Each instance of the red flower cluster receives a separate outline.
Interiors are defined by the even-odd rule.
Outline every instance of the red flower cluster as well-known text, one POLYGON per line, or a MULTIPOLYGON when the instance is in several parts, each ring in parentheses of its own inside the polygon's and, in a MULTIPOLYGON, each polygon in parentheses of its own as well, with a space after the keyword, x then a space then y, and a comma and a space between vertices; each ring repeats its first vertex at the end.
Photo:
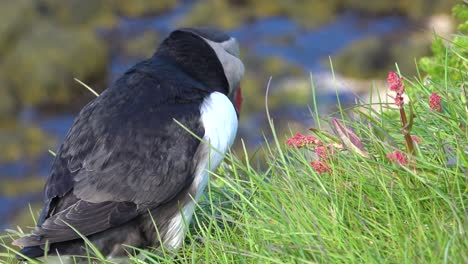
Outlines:
POLYGON ((322 161, 311 161, 310 164, 315 170, 318 174, 321 174, 326 172, 332 168, 326 163, 322 161))
POLYGON ((436 111, 441 112, 442 109, 441 104, 441 97, 436 93, 432 93, 429 99, 429 104, 430 108, 436 111))
POLYGON ((305 146, 311 145, 315 145, 314 150, 319 157, 319 161, 311 161, 310 164, 315 170, 317 173, 321 174, 327 172, 332 168, 327 164, 326 160, 329 156, 329 151, 325 145, 318 139, 312 136, 307 136, 297 133, 296 135, 286 141, 286 144, 290 146, 294 146, 298 148, 305 146))
POLYGON ((403 78, 399 77, 398 74, 392 71, 393 72, 389 72, 387 79, 387 81, 389 84, 389 89, 398 93, 398 92, 402 94, 404 91, 405 87, 403 84, 403 78))
POLYGON ((406 154, 399 151, 395 151, 388 154, 387 153, 387 158, 391 160, 393 162, 398 163, 401 165, 408 164, 408 160, 406 154))
POLYGON ((322 145, 319 145, 314 148, 314 149, 316 153, 319 157, 320 158, 328 158, 328 151, 327 147, 326 147, 322 145))
POLYGON ((294 146, 298 148, 300 148, 304 146, 313 144, 314 145, 321 145, 322 143, 321 141, 316 138, 312 136, 307 136, 300 134, 302 133, 297 133, 294 137, 290 138, 286 141, 286 144, 290 146, 294 146))
POLYGON ((403 78, 398 76, 398 74, 392 71, 393 72, 389 72, 387 79, 387 81, 389 85, 389 89, 392 91, 396 92, 395 101, 395 105, 396 105, 401 108, 404 104, 404 100, 402 96, 405 90, 405 86, 403 84, 403 78))

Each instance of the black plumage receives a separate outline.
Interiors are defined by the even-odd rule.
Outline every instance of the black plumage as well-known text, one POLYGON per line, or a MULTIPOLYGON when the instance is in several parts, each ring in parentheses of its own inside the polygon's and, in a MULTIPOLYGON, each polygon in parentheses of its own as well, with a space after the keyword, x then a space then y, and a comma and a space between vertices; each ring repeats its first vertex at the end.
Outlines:
POLYGON ((71 225, 93 242, 107 255, 124 255, 124 249, 114 247, 123 243, 139 247, 157 246, 158 240, 148 215, 149 211, 159 216, 156 220, 158 228, 163 229, 168 220, 178 209, 178 204, 190 199, 190 188, 201 150, 200 141, 173 120, 178 121, 200 138, 204 135, 204 128, 200 121, 200 106, 205 98, 213 92, 229 93, 229 86, 222 66, 210 46, 196 34, 219 41, 230 38, 218 31, 186 29, 173 32, 161 45, 153 57, 134 66, 98 97, 84 107, 75 120, 57 154, 45 187, 44 196, 45 205, 33 234, 15 241, 16 245, 26 246, 21 252, 29 257, 38 257, 46 242, 50 244, 50 254, 84 254, 83 243, 78 234, 68 226, 71 225))

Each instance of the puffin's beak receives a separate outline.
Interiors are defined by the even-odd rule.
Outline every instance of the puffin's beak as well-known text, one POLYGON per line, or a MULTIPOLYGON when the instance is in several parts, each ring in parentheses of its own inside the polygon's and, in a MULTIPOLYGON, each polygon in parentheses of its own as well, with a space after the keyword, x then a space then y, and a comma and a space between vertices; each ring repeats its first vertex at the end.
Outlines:
POLYGON ((243 97, 242 99, 241 87, 238 87, 238 88, 234 96, 233 101, 234 106, 237 114, 238 119, 239 118, 243 97))

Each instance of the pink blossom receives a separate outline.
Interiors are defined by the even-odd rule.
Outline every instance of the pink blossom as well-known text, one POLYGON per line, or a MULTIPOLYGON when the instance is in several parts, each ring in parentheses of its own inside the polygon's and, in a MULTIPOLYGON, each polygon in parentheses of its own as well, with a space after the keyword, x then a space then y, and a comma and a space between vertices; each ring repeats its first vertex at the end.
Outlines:
POLYGON ((389 89, 393 91, 398 92, 400 91, 402 86, 403 86, 402 92, 404 91, 404 87, 402 84, 402 82, 403 78, 400 78, 397 73, 396 73, 392 71, 388 73, 387 81, 389 85, 389 89))
POLYGON ((398 163, 401 165, 408 164, 408 160, 405 153, 403 153, 399 151, 395 151, 388 154, 387 153, 387 158, 391 160, 393 162, 398 163))
POLYGON ((310 164, 315 170, 318 174, 321 174, 326 172, 330 170, 331 168, 328 164, 322 161, 311 161, 310 164))
POLYGON ((322 145, 323 146, 316 146, 314 149, 317 155, 321 158, 328 158, 328 151, 326 147, 322 145))
POLYGON ((304 146, 312 144, 317 145, 322 145, 323 143, 319 140, 316 138, 312 136, 306 136, 299 133, 296 134, 296 135, 290 138, 286 141, 286 144, 290 146, 294 146, 298 148, 300 148, 304 146))
POLYGON ((403 106, 404 102, 404 98, 402 96, 398 95, 394 98, 394 102, 396 106, 401 107, 403 106))
POLYGON ((441 104, 441 97, 436 93, 432 93, 429 99, 429 102, 430 108, 436 111, 441 112, 442 109, 441 104))
POLYGON ((396 92, 396 95, 394 99, 395 101, 395 105, 396 105, 401 108, 403 106, 404 102, 403 96, 402 96, 405 90, 405 86, 403 84, 403 78, 399 77, 397 73, 396 73, 392 71, 388 74, 387 80, 389 87, 390 90, 396 92))

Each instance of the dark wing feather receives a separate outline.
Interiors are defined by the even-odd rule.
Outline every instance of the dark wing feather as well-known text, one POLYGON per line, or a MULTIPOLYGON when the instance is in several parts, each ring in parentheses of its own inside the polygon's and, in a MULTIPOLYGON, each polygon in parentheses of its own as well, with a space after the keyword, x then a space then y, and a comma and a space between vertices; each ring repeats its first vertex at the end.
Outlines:
POLYGON ((201 138, 205 131, 200 121, 200 106, 206 93, 194 93, 193 80, 164 64, 152 65, 140 64, 126 74, 115 84, 83 109, 69 132, 56 158, 51 175, 46 186, 46 200, 63 195, 72 189, 77 198, 96 203, 106 201, 129 201, 137 204, 162 203, 173 197, 191 180, 195 166, 192 161, 200 141, 175 122, 176 119, 201 138))
POLYGON ((71 240, 79 238, 80 234, 86 236, 93 234, 112 227, 117 226, 130 220, 138 215, 136 205, 132 203, 125 203, 107 202, 95 204, 83 201, 79 201, 64 210, 50 217, 43 222, 41 226, 36 228, 32 235, 20 239, 15 241, 15 245, 30 246, 42 245, 47 242, 52 243, 71 240), (72 226, 76 231, 69 227, 72 226))
POLYGON ((78 237, 64 222, 76 227, 82 234, 87 235, 102 231, 130 220, 136 216, 134 208, 138 208, 140 212, 146 208, 153 208, 173 198, 193 181, 193 175, 196 165, 192 160, 201 142, 174 121, 179 121, 200 138, 204 136, 204 129, 200 121, 200 105, 207 94, 201 85, 162 59, 148 61, 138 64, 131 69, 111 87, 82 109, 58 152, 45 187, 45 206, 38 223, 38 227, 32 236, 18 240, 16 244, 27 246, 42 244, 47 240, 50 242, 70 240, 78 237), (122 217, 121 211, 126 213, 126 217, 122 217))

